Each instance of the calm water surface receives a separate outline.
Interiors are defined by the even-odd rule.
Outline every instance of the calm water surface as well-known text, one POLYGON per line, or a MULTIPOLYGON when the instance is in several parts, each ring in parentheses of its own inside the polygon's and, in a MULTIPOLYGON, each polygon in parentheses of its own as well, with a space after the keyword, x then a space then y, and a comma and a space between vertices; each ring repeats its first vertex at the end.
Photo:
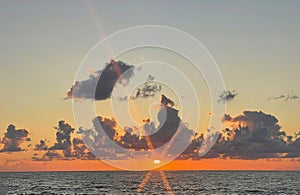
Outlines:
MULTIPOLYGON (((44 172, 40 173, 0 173, 0 194, 92 194, 168 194, 162 181, 159 172, 153 172, 150 179, 140 193, 136 191, 141 182, 145 178, 147 172, 44 172)), ((187 172, 164 172, 167 178, 174 194, 300 194, 300 172, 284 172, 240 171, 191 171, 187 172)))

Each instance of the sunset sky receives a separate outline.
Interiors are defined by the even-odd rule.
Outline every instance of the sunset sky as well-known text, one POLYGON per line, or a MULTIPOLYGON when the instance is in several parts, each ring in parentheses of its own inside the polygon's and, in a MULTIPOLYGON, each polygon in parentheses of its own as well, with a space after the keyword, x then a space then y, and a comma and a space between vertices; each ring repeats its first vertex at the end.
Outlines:
MULTIPOLYGON (((89 50, 103 38, 122 29, 142 25, 158 25, 169 26, 184 31, 200 41, 208 50, 218 65, 224 80, 226 89, 236 91, 237 95, 231 102, 227 102, 226 113, 233 117, 243 115, 244 111, 261 111, 266 114, 270 114, 277 118, 282 131, 289 135, 293 136, 300 131, 300 79, 298 75, 300 71, 300 22, 299 1, 192 1, 188 2, 178 1, 130 1, 126 2, 112 1, 0 1, 0 87, 2 91, 0 98, 0 171, 96 170, 116 170, 97 160, 57 160, 47 161, 31 159, 35 153, 41 155, 47 151, 34 151, 35 145, 46 139, 49 146, 55 145, 57 132, 53 127, 58 127, 58 121, 63 120, 76 130, 72 137, 80 138, 73 116, 71 99, 64 100, 68 91, 73 84, 79 66, 89 50), (30 140, 22 140, 21 147, 22 151, 9 152, 4 150, 5 144, 4 137, 10 123, 17 129, 27 129, 30 140)), ((295 169, 300 170, 299 151, 299 155, 294 158, 231 158, 229 154, 226 158, 208 158, 197 160, 178 160, 161 168, 168 170, 177 170, 189 168, 193 170, 260 169, 290 170, 295 169)), ((132 65, 139 63, 139 59, 153 59, 165 61, 183 69, 188 66, 188 62, 167 51, 146 48, 133 52, 128 52, 116 58, 132 65)), ((202 77, 198 77, 189 69, 185 72, 194 83, 199 85, 198 95, 205 94, 198 102, 201 109, 200 125, 196 132, 205 132, 210 115, 209 98, 202 77)), ((113 117, 111 111, 105 107, 111 103, 107 100, 97 102, 97 113, 109 118, 113 117)), ((163 90, 178 104, 175 93, 167 87, 163 90)), ((137 106, 145 106, 143 102, 137 102, 137 106)), ((135 116, 140 122, 144 117, 135 116)), ((177 106, 179 113, 182 107, 177 106)), ((237 122, 232 119, 226 122, 237 122)))

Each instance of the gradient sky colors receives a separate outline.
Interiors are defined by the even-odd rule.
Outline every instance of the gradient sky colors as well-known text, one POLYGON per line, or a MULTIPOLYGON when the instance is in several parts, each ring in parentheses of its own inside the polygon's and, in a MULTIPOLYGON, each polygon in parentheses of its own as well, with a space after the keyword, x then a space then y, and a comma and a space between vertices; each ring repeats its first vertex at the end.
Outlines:
MULTIPOLYGON (((238 94, 237 98, 227 106, 227 112, 234 117, 246 110, 262 111, 272 114, 278 118, 283 130, 292 135, 300 130, 300 100, 267 100, 271 97, 278 97, 282 95, 300 95, 299 83, 300 61, 299 44, 300 24, 299 1, 212 1, 192 1, 188 2, 178 1, 155 2, 151 1, 130 1, 126 2, 112 1, 13 1, 0 1, 0 87, 2 91, 0 98, 0 130, 1 138, 9 124, 13 124, 18 128, 24 128, 30 131, 31 144, 35 145, 42 139, 47 138, 52 144, 55 140, 55 132, 53 128, 59 120, 64 120, 75 127, 72 113, 71 102, 63 100, 67 91, 72 84, 79 65, 88 50, 104 37, 119 30, 137 25, 152 24, 171 26, 182 30, 192 35, 205 45, 217 62, 224 78, 226 88, 236 90, 238 94)), ((33 151, 28 150, 15 154, 0 153, 0 161, 1 171, 26 170, 27 164, 46 163, 52 169, 65 170, 68 165, 59 167, 57 162, 31 162, 33 151), (22 159, 17 167, 11 166, 12 162, 22 159)), ((300 169, 296 162, 284 160, 280 162, 260 160, 267 164, 262 167, 278 169, 300 169)), ((246 165, 249 161, 222 160, 229 164, 234 162, 237 168, 260 169, 260 161, 251 161, 251 165, 246 165)), ((225 169, 217 159, 211 167, 211 160, 204 160, 209 162, 187 162, 196 166, 216 169, 225 169)), ((84 163, 92 163, 94 168, 98 162, 76 162, 76 169, 80 170, 89 165, 84 163)), ((128 63, 135 63, 129 55, 123 56, 128 63)), ((175 170, 185 166, 174 163, 175 170)))

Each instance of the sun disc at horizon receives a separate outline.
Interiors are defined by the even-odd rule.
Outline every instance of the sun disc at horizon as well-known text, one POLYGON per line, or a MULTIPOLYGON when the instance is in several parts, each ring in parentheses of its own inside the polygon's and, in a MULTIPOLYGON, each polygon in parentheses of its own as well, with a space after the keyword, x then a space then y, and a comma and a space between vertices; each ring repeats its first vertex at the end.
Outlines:
POLYGON ((153 161, 155 164, 160 164, 161 161, 157 159, 153 161))

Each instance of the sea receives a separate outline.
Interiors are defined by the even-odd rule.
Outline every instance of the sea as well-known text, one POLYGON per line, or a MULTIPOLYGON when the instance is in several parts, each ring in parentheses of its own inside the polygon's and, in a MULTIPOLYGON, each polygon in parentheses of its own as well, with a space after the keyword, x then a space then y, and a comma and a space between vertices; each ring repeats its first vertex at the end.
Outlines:
POLYGON ((300 194, 300 171, 166 171, 162 173, 165 175, 165 181, 162 179, 161 172, 154 171, 149 174, 149 172, 125 172, 117 171, 115 172, 29 172, 7 173, 0 173, 0 194, 80 194, 166 194, 257 194, 300 194), (150 176, 148 181, 141 184, 147 175, 150 176))

